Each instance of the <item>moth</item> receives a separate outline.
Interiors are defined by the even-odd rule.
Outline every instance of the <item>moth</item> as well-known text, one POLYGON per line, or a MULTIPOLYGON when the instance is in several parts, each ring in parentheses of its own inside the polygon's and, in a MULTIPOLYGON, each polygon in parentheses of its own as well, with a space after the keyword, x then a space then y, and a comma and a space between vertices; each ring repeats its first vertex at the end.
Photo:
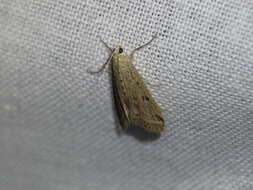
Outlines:
POLYGON ((110 55, 108 59, 98 71, 94 71, 91 73, 97 73, 101 72, 105 68, 108 63, 110 63, 112 72, 112 78, 114 98, 115 102, 120 123, 123 129, 126 129, 130 126, 137 126, 141 127, 147 131, 155 133, 159 133, 165 130, 165 123, 160 108, 156 102, 147 88, 145 84, 143 79, 133 64, 133 57, 135 52, 141 49, 151 43, 156 37, 155 35, 151 40, 144 44, 136 48, 128 55, 123 52, 123 47, 120 45, 113 49, 108 46, 103 40, 101 40, 106 47, 110 50, 110 55))

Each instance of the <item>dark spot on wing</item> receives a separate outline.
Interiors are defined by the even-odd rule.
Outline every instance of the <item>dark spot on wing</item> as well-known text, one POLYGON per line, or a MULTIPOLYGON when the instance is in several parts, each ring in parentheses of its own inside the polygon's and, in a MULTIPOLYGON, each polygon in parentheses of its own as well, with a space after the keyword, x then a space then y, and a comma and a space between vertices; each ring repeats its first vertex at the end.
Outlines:
POLYGON ((149 97, 147 96, 143 96, 142 99, 143 97, 143 101, 149 101, 149 97))

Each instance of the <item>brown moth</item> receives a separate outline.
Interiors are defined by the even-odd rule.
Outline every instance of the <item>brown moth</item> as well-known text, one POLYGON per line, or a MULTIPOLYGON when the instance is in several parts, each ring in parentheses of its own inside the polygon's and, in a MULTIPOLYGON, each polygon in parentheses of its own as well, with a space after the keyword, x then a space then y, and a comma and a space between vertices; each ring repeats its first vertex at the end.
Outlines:
POLYGON ((140 126, 149 132, 153 132, 157 133, 161 132, 165 130, 164 124, 164 120, 160 108, 150 93, 145 84, 143 79, 133 64, 133 56, 135 52, 141 49, 151 43, 155 38, 154 36, 150 41, 143 45, 136 48, 132 51, 130 55, 124 54, 122 46, 118 46, 114 49, 111 49, 106 43, 102 41, 107 48, 111 50, 111 55, 105 64, 97 71, 91 73, 97 73, 103 70, 108 63, 111 63, 112 75, 113 89, 115 102, 121 126, 125 129, 132 125, 140 126))

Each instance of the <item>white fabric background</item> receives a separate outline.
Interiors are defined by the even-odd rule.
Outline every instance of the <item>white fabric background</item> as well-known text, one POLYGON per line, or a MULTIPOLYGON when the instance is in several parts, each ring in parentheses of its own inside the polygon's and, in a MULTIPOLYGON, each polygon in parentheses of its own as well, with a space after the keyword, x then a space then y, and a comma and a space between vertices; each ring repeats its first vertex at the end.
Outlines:
POLYGON ((126 189, 168 189, 185 190, 196 189, 253 190, 253 11, 253 0, 195 0, 181 1, 177 0, 165 1, 160 0, 150 1, 141 0, 131 1, 77 0, 73 1, 61 0, 0 0, 0 7, 0 189, 7 190, 53 190, 126 189), (160 83, 159 87, 149 87, 154 96, 163 109, 168 130, 159 137, 147 136, 136 130, 121 134, 117 133, 118 120, 114 110, 110 73, 106 72, 101 75, 91 75, 86 72, 87 68, 98 69, 108 57, 108 51, 99 41, 100 36, 112 47, 122 43, 128 52, 150 39, 153 34, 160 36, 150 46, 136 54, 134 63, 146 79, 160 83))

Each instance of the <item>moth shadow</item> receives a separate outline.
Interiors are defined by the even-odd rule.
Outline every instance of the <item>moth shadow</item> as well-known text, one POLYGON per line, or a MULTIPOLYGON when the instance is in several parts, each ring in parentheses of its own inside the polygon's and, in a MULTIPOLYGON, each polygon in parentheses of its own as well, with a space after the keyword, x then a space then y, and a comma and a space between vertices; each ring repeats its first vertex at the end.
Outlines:
POLYGON ((136 125, 130 125, 126 131, 125 129, 125 131, 127 135, 135 137, 136 139, 142 142, 154 141, 159 139, 161 135, 160 133, 155 133, 149 132, 142 128, 136 125))

